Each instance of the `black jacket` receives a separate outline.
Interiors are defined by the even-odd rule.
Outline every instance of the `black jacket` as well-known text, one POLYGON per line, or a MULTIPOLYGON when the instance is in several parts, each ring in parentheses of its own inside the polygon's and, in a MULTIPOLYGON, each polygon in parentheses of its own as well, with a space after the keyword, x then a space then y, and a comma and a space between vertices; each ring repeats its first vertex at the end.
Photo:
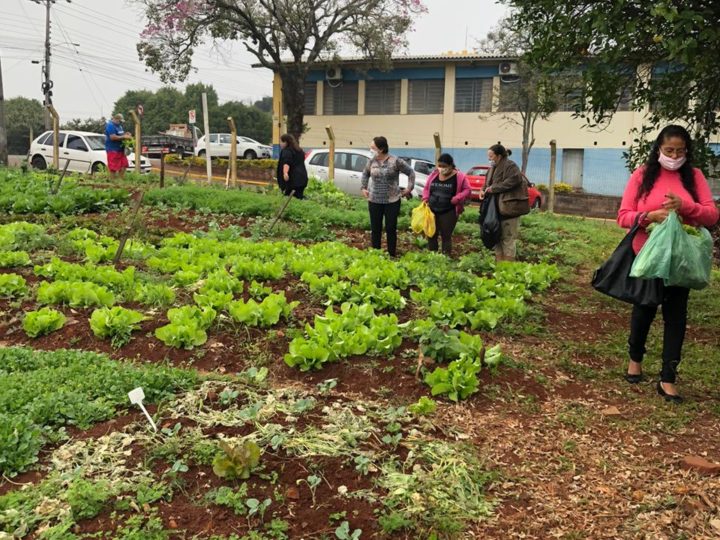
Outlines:
POLYGON ((303 150, 294 150, 288 147, 282 150, 278 162, 277 177, 278 185, 282 191, 288 186, 294 188, 307 186, 308 182, 308 176, 304 161, 305 156, 303 150), (285 182, 283 175, 283 169, 285 164, 289 165, 289 181, 285 182))

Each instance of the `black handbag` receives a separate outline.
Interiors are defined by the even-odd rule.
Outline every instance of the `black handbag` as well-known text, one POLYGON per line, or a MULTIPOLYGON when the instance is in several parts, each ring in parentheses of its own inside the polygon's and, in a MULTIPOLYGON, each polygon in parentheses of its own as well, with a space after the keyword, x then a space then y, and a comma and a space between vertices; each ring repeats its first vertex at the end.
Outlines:
POLYGON ((502 234, 500 216, 496 196, 492 194, 486 194, 481 205, 479 219, 481 238, 485 247, 492 250, 501 240, 502 234))
POLYGON ((620 243, 608 260, 593 273, 592 285, 596 290, 613 298, 636 305, 650 307, 656 307, 662 303, 664 292, 664 285, 662 279, 643 279, 630 277, 630 271, 636 255, 632 247, 633 241, 640 227, 639 216, 634 225, 620 243))

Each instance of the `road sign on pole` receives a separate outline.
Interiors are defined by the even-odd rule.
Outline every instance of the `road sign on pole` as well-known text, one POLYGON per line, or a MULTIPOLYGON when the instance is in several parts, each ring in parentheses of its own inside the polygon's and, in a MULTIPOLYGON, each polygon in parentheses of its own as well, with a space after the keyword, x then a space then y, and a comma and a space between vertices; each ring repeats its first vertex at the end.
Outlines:
POLYGON ((196 114, 195 110, 189 110, 188 113, 188 123, 191 124, 195 124, 196 122, 196 114))

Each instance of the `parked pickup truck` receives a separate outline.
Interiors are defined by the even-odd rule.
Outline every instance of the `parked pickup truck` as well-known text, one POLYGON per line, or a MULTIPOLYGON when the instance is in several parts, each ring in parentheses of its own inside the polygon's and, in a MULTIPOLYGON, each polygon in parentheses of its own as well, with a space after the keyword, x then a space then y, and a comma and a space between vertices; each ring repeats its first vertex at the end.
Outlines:
POLYGON ((148 155, 155 155, 159 156, 162 153, 174 153, 181 157, 192 156, 194 151, 194 144, 203 134, 197 127, 184 124, 171 124, 169 129, 156 135, 143 135, 142 140, 142 153, 148 155), (195 133, 195 137, 193 137, 193 129, 195 133))

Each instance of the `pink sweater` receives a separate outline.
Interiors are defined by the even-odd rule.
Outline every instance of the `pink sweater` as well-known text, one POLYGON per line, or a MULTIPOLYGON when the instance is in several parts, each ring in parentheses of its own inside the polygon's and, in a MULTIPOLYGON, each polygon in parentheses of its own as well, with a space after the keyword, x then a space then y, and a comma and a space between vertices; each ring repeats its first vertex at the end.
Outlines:
MULTIPOLYGON (((713 199, 709 185, 702 172, 695 167, 694 172, 695 185, 698 201, 694 200, 690 194, 683 186, 679 172, 669 171, 661 167, 660 172, 651 191, 638 200, 637 195, 642 183, 644 166, 635 170, 629 180, 624 193, 618 216, 618 222, 620 226, 629 229, 633 226, 636 219, 639 214, 661 209, 667 193, 671 192, 679 196, 682 200, 682 205, 677 213, 684 223, 694 226, 711 227, 719 220, 719 212, 713 199)), ((648 234, 645 229, 651 223, 646 220, 641 220, 641 228, 634 239, 633 246, 634 252, 638 253, 648 238, 648 234)))
MULTIPOLYGON (((459 216, 464 210, 464 203, 471 198, 471 187, 464 173, 456 169, 455 173, 457 177, 457 184, 456 195, 452 200, 452 204, 455 205, 457 215, 459 216)), ((422 200, 428 202, 430 194, 430 185, 439 177, 439 173, 436 168, 429 176, 423 189, 422 200)))

